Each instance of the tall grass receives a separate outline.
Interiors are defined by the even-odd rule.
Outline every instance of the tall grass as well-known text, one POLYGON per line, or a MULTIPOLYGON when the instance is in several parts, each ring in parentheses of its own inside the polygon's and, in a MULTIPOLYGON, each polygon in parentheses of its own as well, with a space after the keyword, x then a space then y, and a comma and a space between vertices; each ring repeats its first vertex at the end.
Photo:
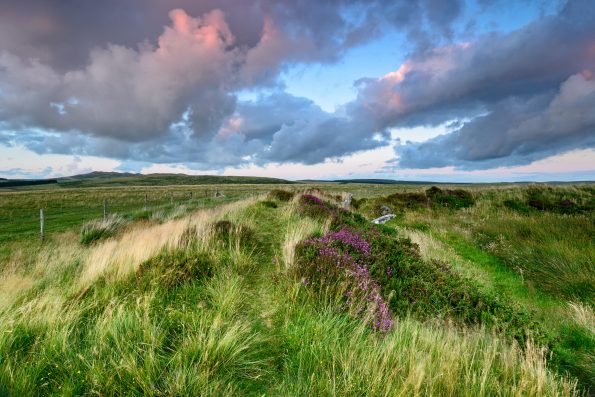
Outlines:
POLYGON ((433 396, 490 396, 494 395, 553 396, 571 396, 577 393, 573 382, 562 380, 547 369, 544 351, 530 344, 523 349, 515 345, 510 345, 484 331, 469 331, 463 334, 454 329, 442 326, 425 324, 406 318, 397 321, 388 335, 381 336, 374 334, 360 323, 350 321, 329 311, 311 313, 303 310, 295 315, 285 331, 290 344, 284 374, 276 395, 293 396, 408 396, 416 395, 433 396))
POLYGON ((80 242, 83 244, 89 244, 98 240, 114 236, 119 229, 127 223, 121 215, 111 215, 104 219, 92 220, 84 223, 81 229, 81 235, 80 242))

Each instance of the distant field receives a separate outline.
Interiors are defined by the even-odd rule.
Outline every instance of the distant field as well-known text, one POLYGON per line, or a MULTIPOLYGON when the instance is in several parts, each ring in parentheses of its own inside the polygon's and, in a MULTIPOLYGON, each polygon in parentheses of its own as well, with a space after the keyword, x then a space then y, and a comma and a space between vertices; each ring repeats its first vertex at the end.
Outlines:
POLYGON ((108 212, 132 217, 144 215, 145 195, 147 196, 147 209, 149 213, 161 211, 172 211, 181 206, 190 209, 206 207, 247 197, 265 192, 271 189, 270 185, 214 185, 186 186, 182 185, 149 187, 129 186, 121 186, 94 188, 48 189, 34 189, 14 191, 0 191, 0 243, 17 240, 39 237, 39 223, 40 209, 44 208, 46 235, 82 225, 85 221, 103 217, 103 201, 107 200, 108 212), (220 198, 213 198, 217 191, 225 196, 220 198))
MULTIPOLYGON (((151 186, 117 185, 111 186, 109 181, 101 180, 109 186, 80 188, 55 186, 38 186, 20 187, 16 190, 0 190, 0 243, 17 240, 39 237, 39 211, 43 208, 46 221, 45 226, 48 235, 82 225, 85 221, 103 217, 103 200, 107 200, 108 212, 132 217, 143 215, 145 195, 147 195, 147 208, 149 212, 164 211, 171 211, 182 205, 189 209, 204 207, 266 193, 274 188, 279 188, 294 191, 303 190, 309 187, 320 188, 337 193, 347 190, 359 197, 372 197, 389 194, 394 192, 421 189, 417 186, 381 185, 358 184, 342 185, 330 183, 324 184, 274 184, 218 184, 151 186), (214 195, 218 191, 226 197, 214 199, 214 195)), ((122 178, 118 178, 114 183, 123 183, 122 178)))
MULTIPOLYGON (((310 188, 316 188, 337 194, 346 191, 351 192, 356 199, 386 196, 397 193, 423 191, 432 185, 403 184, 365 184, 357 183, 343 184, 335 183, 301 184, 242 184, 238 183, 220 184, 147 186, 126 185, 126 178, 119 177, 114 180, 101 178, 102 187, 66 188, 61 185, 20 187, 16 190, 0 189, 0 243, 23 239, 39 237, 39 211, 43 208, 46 221, 45 228, 48 234, 79 226, 86 221, 103 217, 103 200, 107 200, 108 212, 132 217, 139 216, 148 216, 144 212, 145 194, 147 198, 147 208, 150 213, 158 211, 170 211, 180 206, 190 209, 204 207, 265 193, 275 188, 298 191, 310 188), (214 195, 218 191, 226 197, 214 199, 214 195)), ((473 191, 498 191, 512 187, 510 185, 501 184, 497 185, 453 185, 452 187, 463 188, 473 191)), ((100 182, 95 178, 88 178, 96 183, 100 182)))

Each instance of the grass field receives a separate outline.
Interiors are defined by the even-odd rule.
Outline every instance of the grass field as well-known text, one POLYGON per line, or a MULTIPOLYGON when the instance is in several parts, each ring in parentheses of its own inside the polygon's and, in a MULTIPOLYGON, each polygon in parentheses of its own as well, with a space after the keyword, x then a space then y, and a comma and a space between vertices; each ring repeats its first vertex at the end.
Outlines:
POLYGON ((564 186, 536 191, 531 186, 447 186, 428 191, 429 186, 402 185, 326 184, 311 186, 297 185, 231 185, 41 189, 0 193, 0 396, 49 395, 359 396, 432 395, 459 396, 566 396, 587 394, 595 383, 594 244, 593 185, 564 186), (373 226, 368 220, 384 207, 399 216, 385 226, 373 226), (38 211, 43 205, 47 214, 47 241, 39 242, 38 211), (339 208, 344 190, 355 194, 351 212, 339 208), (107 198, 112 218, 102 222, 102 199, 107 198), (218 188, 225 198, 212 198, 218 188), (144 210, 144 194, 148 194, 148 210, 144 210))

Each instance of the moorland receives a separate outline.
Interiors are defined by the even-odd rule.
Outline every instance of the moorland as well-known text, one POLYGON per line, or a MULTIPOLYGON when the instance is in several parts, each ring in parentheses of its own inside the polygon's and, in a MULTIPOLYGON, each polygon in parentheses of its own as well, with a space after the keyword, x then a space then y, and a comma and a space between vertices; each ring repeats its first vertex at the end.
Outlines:
POLYGON ((556 396, 589 395, 595 388, 595 185, 589 184, 454 185, 337 183, 248 183, 242 180, 229 184, 179 184, 155 186, 129 183, 81 186, 31 186, 0 192, 0 396, 40 395, 369 396, 421 395, 486 396, 556 396), (386 224, 376 226, 369 221, 388 212, 396 216, 386 224), (39 209, 45 210, 45 236, 42 242, 39 233, 39 209))

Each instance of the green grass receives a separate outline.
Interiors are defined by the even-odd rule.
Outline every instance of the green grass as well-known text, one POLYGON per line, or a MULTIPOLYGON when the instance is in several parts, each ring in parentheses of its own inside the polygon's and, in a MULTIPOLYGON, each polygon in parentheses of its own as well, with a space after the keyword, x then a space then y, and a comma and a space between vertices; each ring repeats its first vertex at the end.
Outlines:
MULTIPOLYGON (((33 244, 25 237, 12 240, 0 262, 0 394, 54 396, 84 395, 213 396, 385 396, 404 395, 487 396, 498 395, 557 396, 575 395, 574 380, 560 376, 555 369, 559 362, 548 363, 548 352, 530 342, 520 346, 505 335, 477 324, 453 323, 446 318, 398 313, 393 328, 386 332, 375 332, 364 320, 345 311, 335 292, 313 291, 295 277, 296 246, 308 236, 324 234, 332 224, 326 217, 304 217, 297 200, 283 201, 282 194, 264 199, 242 199, 269 190, 237 187, 226 191, 226 199, 175 210, 163 202, 162 215, 153 217, 130 205, 129 226, 90 245, 79 244, 81 222, 63 222, 61 231, 54 229, 45 245, 33 244)), ((451 264, 457 269, 477 260, 475 271, 491 281, 494 254, 483 259, 481 247, 466 239, 448 242, 461 258, 465 247, 474 247, 464 262, 451 264)), ((567 352, 580 352, 589 347, 577 322, 565 321, 570 330, 564 345, 567 352)), ((91 190, 72 190, 72 205, 88 205, 91 190)), ((502 280, 495 279, 494 285, 519 278, 515 271, 498 263, 503 270, 502 280)), ((374 189, 369 195, 399 191, 400 186, 374 189)), ((32 201, 42 200, 39 192, 18 193, 32 201)), ((364 219, 351 214, 347 222, 354 226, 364 219)), ((417 220, 432 230, 437 226, 426 218, 417 220)), ((11 196, 9 208, 20 211, 18 202, 11 196)), ((330 200, 340 191, 333 186, 326 198, 330 200)), ((526 293, 527 306, 536 296, 526 293)), ((395 240, 395 249, 408 246, 395 240)), ((171 188, 162 190, 165 202, 171 188)), ((130 192, 107 190, 125 196, 130 192)), ((101 218, 99 212, 88 219, 101 218)), ((480 279, 472 279, 483 289, 480 279)), ((583 320, 589 322, 587 308, 583 320)))
MULTIPOLYGON (((595 281, 595 254, 592 237, 595 233, 592 213, 560 214, 553 211, 539 211, 534 209, 522 214, 516 209, 510 210, 504 203, 512 197, 526 197, 523 190, 481 192, 477 205, 465 211, 447 211, 425 210, 410 211, 393 224, 407 227, 403 231, 414 238, 426 252, 427 256, 454 264, 458 271, 474 279, 478 284, 508 300, 519 303, 527 310, 531 311, 543 330, 552 336, 551 347, 554 353, 552 363, 561 371, 571 372, 581 380, 581 384, 592 388, 595 383, 595 355, 592 347, 595 340, 595 332, 592 326, 577 324, 574 319, 575 314, 568 302, 581 302, 592 315, 593 309, 595 281)), ((549 189, 546 194, 556 197, 570 198, 579 203, 589 202, 589 198, 584 188, 566 187, 553 192, 549 189)))

